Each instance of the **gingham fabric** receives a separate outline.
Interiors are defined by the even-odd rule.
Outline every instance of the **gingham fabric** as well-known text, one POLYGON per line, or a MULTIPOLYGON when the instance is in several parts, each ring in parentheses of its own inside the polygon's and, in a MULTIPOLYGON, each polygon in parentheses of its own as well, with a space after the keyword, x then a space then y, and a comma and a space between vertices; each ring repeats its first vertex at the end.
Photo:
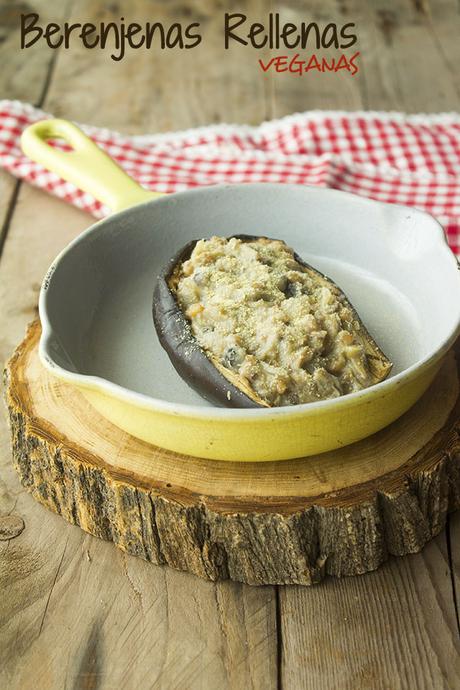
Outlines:
MULTIPOLYGON (((145 188, 169 193, 197 186, 220 183, 269 182, 307 184, 344 190, 377 200, 414 206, 432 214, 442 223, 453 251, 460 254, 460 116, 456 114, 406 115, 399 113, 311 111, 264 123, 256 127, 217 125, 182 132, 136 136, 128 136, 104 129, 81 125, 83 130, 145 188)), ((98 201, 28 159, 21 151, 19 141, 22 130, 28 125, 49 115, 26 104, 15 101, 0 101, 0 165, 13 174, 99 217, 109 212, 98 201)))

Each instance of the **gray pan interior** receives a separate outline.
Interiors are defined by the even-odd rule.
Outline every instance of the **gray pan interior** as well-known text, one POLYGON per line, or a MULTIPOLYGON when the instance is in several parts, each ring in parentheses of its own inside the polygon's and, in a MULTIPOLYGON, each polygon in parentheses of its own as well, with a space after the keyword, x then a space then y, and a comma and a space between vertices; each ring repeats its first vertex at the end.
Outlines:
POLYGON ((446 262, 436 222, 428 216, 412 209, 373 202, 339 192, 298 186, 265 184, 210 187, 181 193, 142 204, 100 222, 84 233, 58 257, 45 280, 46 297, 43 304, 54 334, 50 348, 55 363, 71 371, 101 377, 131 390, 164 400, 206 406, 210 405, 180 379, 159 344, 153 326, 151 310, 153 288, 158 271, 178 249, 192 239, 217 235, 249 234, 265 235, 286 241, 308 262, 331 277, 346 293, 374 337, 395 364, 393 375, 422 359, 439 346, 459 315, 450 313, 445 291, 458 295, 458 280, 454 271, 441 271, 442 261, 446 262), (430 270, 439 272, 438 281, 426 280, 430 270))

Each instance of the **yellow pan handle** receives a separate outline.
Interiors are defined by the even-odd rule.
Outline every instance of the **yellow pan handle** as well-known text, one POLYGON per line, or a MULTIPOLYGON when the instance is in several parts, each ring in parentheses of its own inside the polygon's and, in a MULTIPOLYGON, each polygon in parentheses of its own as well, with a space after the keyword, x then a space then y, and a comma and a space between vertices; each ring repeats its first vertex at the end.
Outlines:
POLYGON ((113 210, 118 211, 144 201, 158 197, 163 194, 145 190, 124 172, 118 165, 75 125, 68 121, 59 119, 47 119, 26 127, 21 138, 21 146, 26 155, 46 168, 90 194, 113 210), (62 151, 49 145, 48 140, 55 138, 62 139, 73 148, 71 152, 62 151))

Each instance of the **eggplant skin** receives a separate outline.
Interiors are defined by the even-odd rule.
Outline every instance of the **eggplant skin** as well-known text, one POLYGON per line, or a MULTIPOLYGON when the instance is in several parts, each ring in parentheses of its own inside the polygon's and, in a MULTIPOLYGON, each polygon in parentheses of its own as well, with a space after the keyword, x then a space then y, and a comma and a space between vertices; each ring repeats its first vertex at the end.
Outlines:
MULTIPOLYGON (((225 369, 218 361, 214 363, 197 341, 192 332, 190 324, 177 302, 170 285, 173 274, 185 261, 189 259, 198 240, 193 240, 183 247, 168 263, 157 278, 153 296, 153 320, 160 343, 168 355, 173 366, 184 381, 204 398, 216 405, 235 408, 260 408, 271 407, 254 393, 247 395, 219 371, 218 367, 225 369)), ((359 331, 365 343, 365 351, 371 372, 378 382, 384 380, 393 366, 365 328, 357 312, 341 290, 332 280, 308 264, 294 252, 294 259, 319 281, 345 298, 345 302, 352 312, 360 326, 359 331)), ((244 242, 255 241, 266 237, 240 234, 231 236, 244 242)), ((228 375, 232 378, 232 372, 228 371, 228 375)))
POLYGON ((198 240, 193 240, 180 250, 168 263, 157 279, 153 297, 153 320, 160 343, 169 356, 171 362, 178 373, 186 383, 208 401, 219 406, 238 408, 255 408, 266 407, 262 403, 258 403, 235 386, 222 374, 218 370, 195 339, 188 321, 178 304, 169 286, 169 282, 175 269, 189 258, 198 240))

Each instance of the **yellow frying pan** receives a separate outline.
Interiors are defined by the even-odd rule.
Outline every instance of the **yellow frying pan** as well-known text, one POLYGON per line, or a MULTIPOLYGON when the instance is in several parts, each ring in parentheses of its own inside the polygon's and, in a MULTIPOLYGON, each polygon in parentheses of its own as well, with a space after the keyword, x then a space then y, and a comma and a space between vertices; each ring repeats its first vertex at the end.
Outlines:
POLYGON ((388 425, 416 402, 435 376, 443 357, 460 331, 460 279, 456 261, 446 243, 442 229, 431 216, 410 208, 376 202, 333 190, 295 185, 257 184, 211 186, 165 196, 144 190, 131 179, 76 126, 63 120, 45 120, 28 127, 22 135, 22 147, 28 156, 108 205, 115 213, 86 230, 57 257, 44 278, 39 305, 43 331, 40 346, 41 361, 56 376, 76 386, 102 415, 138 438, 181 453, 222 460, 247 461, 280 460, 328 451, 361 439, 388 425), (370 332, 395 365, 391 377, 377 386, 336 399, 283 408, 242 410, 218 408, 207 403, 180 379, 158 342, 152 321, 151 305, 154 282, 161 267, 188 241, 217 234, 226 236, 237 234, 265 235, 286 241, 309 263, 332 278, 345 291, 370 332), (68 153, 46 143, 53 137, 63 139, 73 148, 68 153))

